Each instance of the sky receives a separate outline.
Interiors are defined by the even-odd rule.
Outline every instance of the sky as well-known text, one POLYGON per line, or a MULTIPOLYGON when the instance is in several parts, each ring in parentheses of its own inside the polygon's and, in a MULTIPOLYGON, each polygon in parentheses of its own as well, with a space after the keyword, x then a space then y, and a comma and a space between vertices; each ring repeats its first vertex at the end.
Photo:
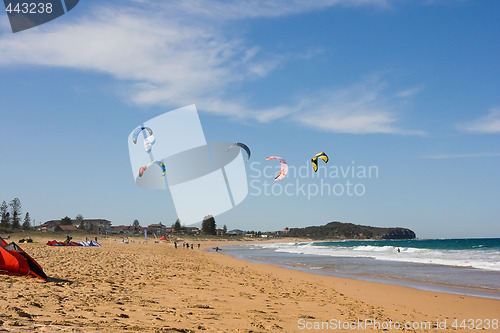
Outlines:
POLYGON ((196 104, 208 142, 245 142, 253 152, 246 166, 249 191, 247 198, 233 209, 215 217, 217 226, 234 229, 271 231, 337 221, 376 226, 411 228, 419 238, 500 237, 500 92, 500 5, 499 1, 437 0, 394 0, 244 1, 192 0, 163 2, 144 0, 81 1, 72 11, 44 25, 13 34, 5 11, 0 13, 0 131, 3 139, 0 148, 0 202, 19 198, 23 208, 37 224, 66 216, 109 219, 113 225, 130 225, 137 218, 142 226, 161 222, 169 226, 178 218, 169 191, 152 191, 135 186, 128 153, 128 135, 141 123, 179 107, 196 104), (273 154, 285 158, 292 172, 282 181, 273 182, 278 162, 265 160, 273 154), (309 158, 323 150, 331 159, 313 176, 309 158))

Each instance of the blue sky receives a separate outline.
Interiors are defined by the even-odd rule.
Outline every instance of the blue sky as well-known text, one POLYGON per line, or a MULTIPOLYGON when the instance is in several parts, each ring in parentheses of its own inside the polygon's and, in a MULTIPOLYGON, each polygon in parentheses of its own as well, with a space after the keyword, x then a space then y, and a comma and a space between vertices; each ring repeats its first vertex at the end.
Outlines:
MULTIPOLYGON (((245 142, 252 150, 253 170, 268 166, 267 155, 283 156, 291 167, 309 166, 311 155, 324 150, 330 157, 328 168, 376 166, 378 178, 327 177, 322 180, 331 186, 349 181, 364 190, 362 195, 279 195, 250 194, 237 208, 216 217, 217 225, 250 230, 269 230, 322 224, 335 220, 375 226, 402 226, 414 230, 419 237, 500 237, 500 145, 500 3, 493 1, 395 1, 388 0, 258 1, 178 1, 161 3, 145 0, 83 1, 69 13, 40 27, 13 34, 4 11, 0 16, 0 130, 3 135, 0 169, 0 201, 19 197, 24 209, 38 222, 81 214, 87 218, 107 218, 115 225, 130 225, 135 218, 143 225, 160 222, 169 225, 177 218, 169 192, 145 190, 134 185, 128 154, 127 136, 138 124, 175 108, 196 103, 208 141, 245 142)), ((321 184, 321 178, 287 177, 278 186, 298 184, 321 184)), ((267 180, 273 186, 272 177, 257 176, 248 163, 247 176, 262 188, 267 180)))

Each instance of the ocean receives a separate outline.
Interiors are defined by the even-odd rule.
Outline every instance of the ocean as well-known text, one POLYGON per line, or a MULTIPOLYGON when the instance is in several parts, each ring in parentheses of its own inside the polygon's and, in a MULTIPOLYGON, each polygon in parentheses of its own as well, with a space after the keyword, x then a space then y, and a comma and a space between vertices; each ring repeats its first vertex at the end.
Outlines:
POLYGON ((260 242, 224 247, 222 252, 241 259, 257 262, 267 263, 320 274, 337 276, 406 286, 418 289, 500 299, 500 238, 477 238, 473 239, 421 239, 415 240, 331 241, 309 242, 269 243, 260 242))

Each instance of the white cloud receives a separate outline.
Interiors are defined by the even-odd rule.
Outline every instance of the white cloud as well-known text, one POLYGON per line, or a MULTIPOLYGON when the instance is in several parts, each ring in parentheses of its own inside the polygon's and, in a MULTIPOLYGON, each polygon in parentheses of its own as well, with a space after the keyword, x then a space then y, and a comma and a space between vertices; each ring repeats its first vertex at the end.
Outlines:
POLYGON ((419 85, 405 90, 399 91, 401 92, 396 93, 396 97, 405 98, 407 97, 411 97, 416 95, 421 91, 425 88, 424 87, 423 85, 419 85))
MULTIPOLYGON (((242 39, 228 36, 221 22, 235 19, 291 15, 337 5, 368 5, 385 6, 388 2, 384 0, 254 1, 235 0, 230 2, 213 0, 201 4, 200 0, 187 0, 165 3, 146 0, 121 1, 119 9, 112 4, 95 5, 90 11, 72 21, 65 20, 51 22, 49 34, 43 26, 17 34, 0 34, 0 66, 31 65, 61 67, 105 73, 121 81, 126 87, 123 96, 139 105, 164 105, 172 107, 196 103, 200 110, 233 117, 251 119, 261 122, 270 122, 285 118, 315 129, 337 132, 362 134, 373 133, 423 134, 415 131, 406 131, 397 127, 396 109, 400 100, 415 94, 420 88, 414 88, 392 96, 384 92, 386 84, 378 79, 367 80, 346 89, 325 91, 306 97, 297 97, 296 103, 259 109, 251 108, 245 99, 228 95, 228 91, 245 82, 265 78, 288 57, 278 56, 260 57, 258 46, 248 44, 242 39)), ((322 51, 304 51, 309 58, 322 51)))
POLYGON ((491 134, 500 133, 500 108, 494 108, 490 110, 488 115, 479 118, 473 121, 466 123, 456 125, 457 129, 465 132, 478 133, 491 134))
POLYGON ((345 6, 360 6, 371 5, 381 7, 385 7, 389 5, 390 0, 318 0, 314 1, 292 0, 255 0, 251 1, 245 0, 235 0, 231 1, 221 0, 184 0, 176 3, 175 5, 178 9, 195 16, 219 20, 233 20, 253 18, 268 18, 292 15, 298 14, 340 5, 345 6))
POLYGON ((388 84, 380 80, 377 75, 345 89, 327 92, 305 99, 301 102, 303 111, 296 114, 293 119, 306 126, 326 131, 345 133, 364 134, 374 133, 424 135, 422 131, 405 130, 397 127, 398 118, 395 111, 400 106, 399 99, 403 96, 392 97, 387 92, 388 84))
POLYGON ((139 103, 160 104, 191 98, 196 100, 206 95, 221 95, 225 88, 232 83, 264 76, 275 67, 274 60, 253 62, 256 52, 255 48, 245 46, 242 41, 235 39, 226 39, 220 32, 210 26, 184 25, 175 20, 167 19, 163 16, 123 9, 119 12, 103 7, 95 11, 97 16, 87 17, 74 24, 61 25, 50 33, 29 30, 20 34, 3 35, 0 41, 0 65, 17 64, 31 64, 45 66, 64 67, 108 73, 118 79, 141 84, 139 89, 134 83, 130 92, 131 99, 139 103))

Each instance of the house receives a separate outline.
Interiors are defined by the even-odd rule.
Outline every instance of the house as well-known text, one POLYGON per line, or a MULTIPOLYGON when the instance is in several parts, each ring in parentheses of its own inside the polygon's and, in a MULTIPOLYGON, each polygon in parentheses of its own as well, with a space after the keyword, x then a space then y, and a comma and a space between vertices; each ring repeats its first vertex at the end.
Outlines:
POLYGON ((111 221, 104 219, 83 219, 83 224, 86 231, 98 234, 106 234, 111 233, 111 221))
MULTIPOLYGON (((44 223, 37 228, 37 230, 42 231, 56 232, 57 231, 68 231, 66 232, 74 231, 78 231, 80 226, 77 220, 71 220, 71 225, 63 224, 63 222, 60 218, 59 220, 51 220, 44 223)), ((105 234, 110 233, 111 222, 107 220, 103 219, 84 219, 83 222, 84 229, 85 231, 97 234, 105 234)))
POLYGON ((72 225, 61 225, 60 224, 59 229, 61 229, 56 231, 66 231, 64 232, 78 231, 78 228, 76 226, 72 225))
POLYGON ((200 231, 198 227, 184 227, 184 234, 189 235, 199 235, 200 233, 200 231))
POLYGON ((113 234, 132 235, 142 234, 144 229, 148 230, 148 228, 137 227, 133 226, 126 226, 120 225, 122 226, 112 226, 111 229, 111 233, 113 234))
POLYGON ((166 226, 164 225, 161 222, 157 224, 152 224, 148 226, 149 232, 153 234, 160 235, 164 235, 166 232, 166 226))
POLYGON ((60 231, 60 220, 50 220, 38 226, 37 230, 40 231, 47 232, 51 232, 60 231))

